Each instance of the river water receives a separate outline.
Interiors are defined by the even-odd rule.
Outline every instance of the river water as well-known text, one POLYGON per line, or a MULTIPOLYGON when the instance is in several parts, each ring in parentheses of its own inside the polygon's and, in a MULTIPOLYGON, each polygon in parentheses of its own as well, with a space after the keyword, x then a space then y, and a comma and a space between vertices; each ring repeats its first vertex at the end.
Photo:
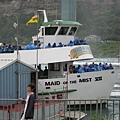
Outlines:
MULTIPOLYGON (((120 113, 120 101, 119 102, 117 101, 114 102, 114 104, 111 100, 110 102, 109 100, 108 105, 104 106, 106 107, 102 109, 102 120, 120 120, 120 116, 119 118, 120 113), (114 114, 114 116, 112 115, 114 114), (114 110, 114 113, 113 112, 114 110)), ((120 60, 119 60, 120 58, 96 58, 93 60, 89 60, 89 64, 90 63, 94 61, 94 63, 98 63, 100 62, 102 63, 107 62, 108 64, 111 63, 113 64, 114 68, 120 68, 120 60)), ((116 98, 120 100, 120 73, 119 72, 118 79, 115 84, 113 90, 111 91, 110 98, 116 98)), ((97 119, 93 119, 96 118, 93 116, 96 116, 96 112, 94 109, 90 114, 90 111, 86 111, 87 115, 83 120, 95 120, 97 119), (92 115, 92 119, 91 118, 92 115)), ((100 119, 100 110, 98 110, 98 119, 96 120, 101 120, 100 119)), ((87 61, 82 61, 83 64, 87 63, 85 62, 87 61)), ((80 62, 75 62, 75 64, 79 63, 80 62)))

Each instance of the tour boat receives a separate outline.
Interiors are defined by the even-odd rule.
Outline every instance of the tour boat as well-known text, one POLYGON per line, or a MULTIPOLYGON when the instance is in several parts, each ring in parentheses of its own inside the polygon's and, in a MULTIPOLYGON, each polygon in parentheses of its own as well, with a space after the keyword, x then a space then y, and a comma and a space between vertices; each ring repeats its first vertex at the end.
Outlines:
MULTIPOLYGON (((41 49, 29 50, 19 50, 18 53, 18 59, 26 63, 31 65, 35 65, 35 64, 39 65, 39 70, 38 74, 40 75, 38 78, 38 92, 39 98, 56 99, 64 98, 73 99, 96 99, 100 100, 102 98, 109 98, 111 92, 113 88, 115 83, 118 79, 119 69, 112 69, 92 72, 74 73, 73 72, 73 66, 74 61, 76 61, 89 60, 94 58, 91 50, 89 45, 83 40, 83 43, 78 45, 72 45, 68 46, 69 41, 74 41, 77 39, 76 34, 80 26, 81 29, 82 25, 79 22, 73 21, 56 20, 49 22, 47 20, 46 14, 44 14, 45 20, 40 27, 38 35, 32 37, 34 44, 36 44, 36 42, 40 42, 41 46, 41 49), (42 66, 47 66, 48 71, 48 75, 46 76, 42 75, 43 71, 41 69, 42 66), (56 42, 56 46, 50 47, 48 44, 48 43, 52 45, 56 42), (63 47, 57 47, 58 43, 62 43, 63 47)), ((17 51, 12 52, 14 53, 2 53, 0 54, 0 58, 7 58, 12 59, 17 58, 17 51)))

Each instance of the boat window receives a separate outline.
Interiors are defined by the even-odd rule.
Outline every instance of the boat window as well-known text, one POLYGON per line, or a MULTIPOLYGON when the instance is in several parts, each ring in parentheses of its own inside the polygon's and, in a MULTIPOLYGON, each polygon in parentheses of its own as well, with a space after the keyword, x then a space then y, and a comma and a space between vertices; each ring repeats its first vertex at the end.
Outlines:
POLYGON ((66 35, 69 28, 70 27, 61 27, 60 31, 59 31, 58 35, 66 35))
POLYGON ((55 35, 56 31, 57 31, 58 27, 45 27, 45 35, 55 35))
POLYGON ((77 29, 77 27, 72 27, 69 33, 69 35, 74 35, 77 29))
POLYGON ((42 28, 42 36, 44 36, 44 28, 42 28))
POLYGON ((60 71, 60 63, 53 63, 49 64, 49 70, 52 71, 60 71))
POLYGON ((66 62, 63 66, 63 71, 67 71, 67 64, 66 62))

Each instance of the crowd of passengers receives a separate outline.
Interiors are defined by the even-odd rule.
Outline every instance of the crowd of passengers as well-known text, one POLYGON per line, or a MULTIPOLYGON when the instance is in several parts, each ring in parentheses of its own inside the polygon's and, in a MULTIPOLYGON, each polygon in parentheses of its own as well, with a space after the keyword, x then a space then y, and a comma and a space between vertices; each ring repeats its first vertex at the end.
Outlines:
POLYGON ((86 63, 86 64, 81 66, 81 65, 76 66, 78 67, 73 66, 73 70, 70 70, 71 73, 79 73, 88 72, 99 71, 111 69, 114 69, 111 63, 108 65, 108 63, 105 63, 101 64, 103 63, 95 64, 93 61, 93 63, 89 65, 86 63))
MULTIPOLYGON (((45 48, 49 48, 62 47, 68 46, 81 45, 88 45, 88 43, 84 40, 75 39, 74 41, 70 40, 68 44, 66 45, 60 42, 59 43, 57 46, 56 43, 52 43, 54 44, 52 46, 49 42, 47 46, 45 46, 45 48)), ((0 45, 0 53, 7 53, 11 52, 9 53, 14 52, 14 50, 17 50, 17 46, 13 44, 14 45, 4 43, 0 45)), ((18 50, 29 50, 40 49, 41 44, 40 43, 40 42, 35 46, 32 41, 26 46, 28 47, 24 48, 20 45, 18 46, 18 50)))
POLYGON ((51 43, 47 43, 49 44, 45 46, 45 48, 49 48, 62 47, 68 46, 81 45, 87 45, 89 44, 85 41, 87 40, 82 39, 84 40, 79 39, 76 39, 72 41, 71 39, 68 44, 64 44, 61 42, 60 41, 58 45, 55 43, 54 42, 51 46, 51 43))
MULTIPOLYGON (((0 53, 7 53, 11 52, 10 53, 15 51, 13 50, 17 50, 17 45, 12 44, 14 45, 12 45, 4 43, 0 45, 0 53)), ((40 43, 37 43, 39 44, 35 46, 31 41, 27 46, 28 47, 24 48, 20 45, 18 46, 18 50, 25 50, 26 49, 27 50, 40 49, 40 43)))

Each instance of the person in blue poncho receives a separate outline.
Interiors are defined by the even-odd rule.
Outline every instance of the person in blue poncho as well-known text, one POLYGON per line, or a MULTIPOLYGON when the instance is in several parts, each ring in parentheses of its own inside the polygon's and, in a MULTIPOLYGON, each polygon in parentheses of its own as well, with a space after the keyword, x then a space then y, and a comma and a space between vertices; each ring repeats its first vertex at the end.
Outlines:
POLYGON ((9 46, 6 45, 2 46, 2 52, 8 52, 8 47, 9 46))
POLYGON ((45 46, 45 48, 51 48, 51 44, 49 42, 48 45, 45 46))
POLYGON ((109 68, 108 64, 104 62, 102 68, 104 70, 110 69, 109 68))
POLYGON ((80 66, 78 70, 78 73, 82 73, 83 71, 82 67, 80 66))
POLYGON ((75 69, 74 69, 77 74, 78 72, 78 68, 79 70, 80 66, 79 64, 77 68, 76 66, 75 69))
POLYGON ((63 47, 63 44, 60 42, 59 41, 58 47, 63 47))
POLYGON ((80 39, 75 39, 74 41, 74 45, 80 45, 79 40, 80 39))
POLYGON ((74 44, 72 40, 70 40, 70 43, 69 41, 68 46, 73 46, 74 44))
POLYGON ((17 46, 13 44, 12 45, 11 49, 13 50, 13 51, 17 49, 17 46))
POLYGON ((98 66, 98 71, 101 71, 102 69, 102 64, 100 62, 98 66))
POLYGON ((107 63, 106 62, 105 67, 106 70, 110 68, 109 67, 107 63))
POLYGON ((88 67, 87 62, 83 67, 84 72, 89 72, 89 65, 88 67))
POLYGON ((12 51, 12 48, 10 44, 8 47, 8 51, 12 51))
POLYGON ((24 50, 24 49, 21 45, 17 48, 20 50, 24 50))
POLYGON ((114 69, 111 63, 109 65, 109 69, 114 69))
POLYGON ((36 48, 35 47, 32 41, 30 41, 32 42, 28 44, 26 49, 28 50, 32 50, 36 48))
POLYGON ((90 69, 93 71, 97 71, 97 69, 95 65, 90 69))
POLYGON ((56 47, 56 43, 53 43, 52 48, 55 48, 56 47))

